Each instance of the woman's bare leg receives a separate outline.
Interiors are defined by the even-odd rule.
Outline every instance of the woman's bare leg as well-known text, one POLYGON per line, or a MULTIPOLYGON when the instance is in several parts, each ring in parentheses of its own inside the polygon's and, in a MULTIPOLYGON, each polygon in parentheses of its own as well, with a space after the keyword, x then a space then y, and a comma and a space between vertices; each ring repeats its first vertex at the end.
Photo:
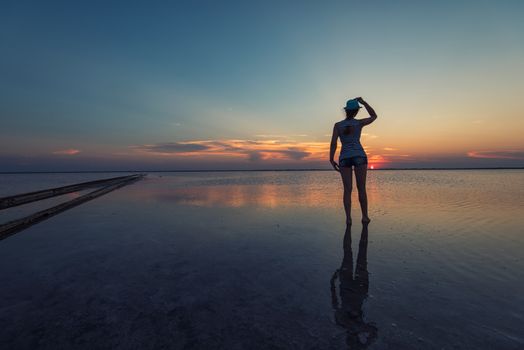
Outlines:
POLYGON ((368 208, 367 199, 366 186, 367 164, 363 164, 354 167, 357 187, 358 190, 359 200, 362 212, 362 223, 369 223, 370 221, 368 214, 368 208))
POLYGON ((340 171, 342 178, 344 189, 343 202, 346 215, 346 226, 351 224, 351 204, 352 182, 352 171, 351 167, 340 167, 340 171))

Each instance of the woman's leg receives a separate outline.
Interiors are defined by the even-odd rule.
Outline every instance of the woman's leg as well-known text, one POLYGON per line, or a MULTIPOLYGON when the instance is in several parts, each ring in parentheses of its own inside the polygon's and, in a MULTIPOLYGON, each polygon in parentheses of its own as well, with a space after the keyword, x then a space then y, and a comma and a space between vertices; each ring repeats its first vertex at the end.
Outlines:
POLYGON ((369 223, 370 221, 368 214, 367 199, 366 186, 367 164, 361 164, 354 167, 357 187, 358 190, 359 200, 362 212, 362 223, 369 223))
POLYGON ((352 171, 351 167, 340 167, 340 171, 342 178, 344 190, 343 200, 346 217, 346 223, 347 225, 351 224, 351 203, 352 181, 352 171))

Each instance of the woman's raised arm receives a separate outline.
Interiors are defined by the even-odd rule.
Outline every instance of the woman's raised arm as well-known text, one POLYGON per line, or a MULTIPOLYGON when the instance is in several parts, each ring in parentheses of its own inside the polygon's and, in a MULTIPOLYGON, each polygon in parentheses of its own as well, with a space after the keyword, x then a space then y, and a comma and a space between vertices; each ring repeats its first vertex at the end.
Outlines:
POLYGON ((361 97, 357 97, 358 102, 363 105, 366 109, 370 116, 371 117, 359 120, 362 126, 364 126, 372 123, 377 119, 377 115, 374 109, 361 97))

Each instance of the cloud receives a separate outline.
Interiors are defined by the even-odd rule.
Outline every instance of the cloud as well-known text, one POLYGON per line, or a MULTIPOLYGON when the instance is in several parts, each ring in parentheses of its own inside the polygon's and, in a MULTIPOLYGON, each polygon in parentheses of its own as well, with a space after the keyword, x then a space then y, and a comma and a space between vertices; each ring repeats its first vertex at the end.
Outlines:
POLYGON ((382 149, 385 151, 396 151, 397 149, 389 147, 386 147, 382 149))
POLYGON ((262 160, 263 158, 260 152, 254 151, 250 152, 248 152, 248 158, 249 160, 254 162, 262 160))
POLYGON ((182 153, 202 151, 208 149, 209 146, 197 143, 175 142, 169 142, 167 143, 161 143, 148 145, 144 145, 140 147, 143 151, 154 153, 182 153))
POLYGON ((60 155, 75 155, 81 152, 77 149, 66 149, 64 150, 59 150, 52 152, 53 154, 60 155))
POLYGON ((378 138, 378 136, 373 134, 365 133, 361 133, 361 136, 364 138, 369 139, 373 139, 378 138))
POLYGON ((505 150, 491 151, 471 151, 467 152, 467 156, 473 158, 478 158, 499 159, 507 159, 520 160, 524 160, 524 150, 505 150))
POLYGON ((276 134, 256 134, 255 137, 260 138, 266 138, 279 139, 283 139, 297 137, 307 137, 310 135, 304 134, 292 134, 288 135, 276 134))
MULTIPOLYGON (((305 158, 311 153, 300 149, 284 149, 282 150, 264 150, 258 153, 273 153, 279 155, 283 158, 286 158, 296 160, 301 160, 305 158)), ((272 157, 266 157, 268 158, 263 158, 265 159, 270 158, 272 157)))
POLYGON ((291 149, 282 151, 279 152, 287 156, 292 159, 299 160, 303 159, 309 155, 310 153, 306 151, 295 149, 291 149))
POLYGON ((294 161, 306 159, 310 160, 323 159, 327 158, 329 145, 325 143, 288 141, 278 140, 243 140, 233 139, 231 140, 199 140, 180 142, 169 142, 136 146, 131 146, 131 149, 136 153, 164 156, 183 157, 209 156, 218 157, 222 156, 227 157, 242 157, 250 161, 255 162, 266 160, 294 160, 294 161))

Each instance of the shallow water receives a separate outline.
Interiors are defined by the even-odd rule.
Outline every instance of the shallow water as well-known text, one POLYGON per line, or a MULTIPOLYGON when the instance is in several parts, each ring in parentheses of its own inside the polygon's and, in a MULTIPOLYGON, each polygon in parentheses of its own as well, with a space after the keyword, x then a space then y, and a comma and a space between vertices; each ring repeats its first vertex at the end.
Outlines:
MULTIPOLYGON (((335 172, 152 173, 144 180, 60 214, 0 242, 0 343, 2 348, 35 349, 79 348, 274 349, 520 349, 524 347, 524 261, 523 257, 524 239, 524 170, 477 170, 471 171, 370 171, 368 181, 371 223, 365 231, 359 221, 358 201, 355 192, 351 233, 345 231, 340 179, 335 172)), ((12 175, 0 175, 0 196, 113 176, 109 174, 39 174, 28 180, 12 175)))

